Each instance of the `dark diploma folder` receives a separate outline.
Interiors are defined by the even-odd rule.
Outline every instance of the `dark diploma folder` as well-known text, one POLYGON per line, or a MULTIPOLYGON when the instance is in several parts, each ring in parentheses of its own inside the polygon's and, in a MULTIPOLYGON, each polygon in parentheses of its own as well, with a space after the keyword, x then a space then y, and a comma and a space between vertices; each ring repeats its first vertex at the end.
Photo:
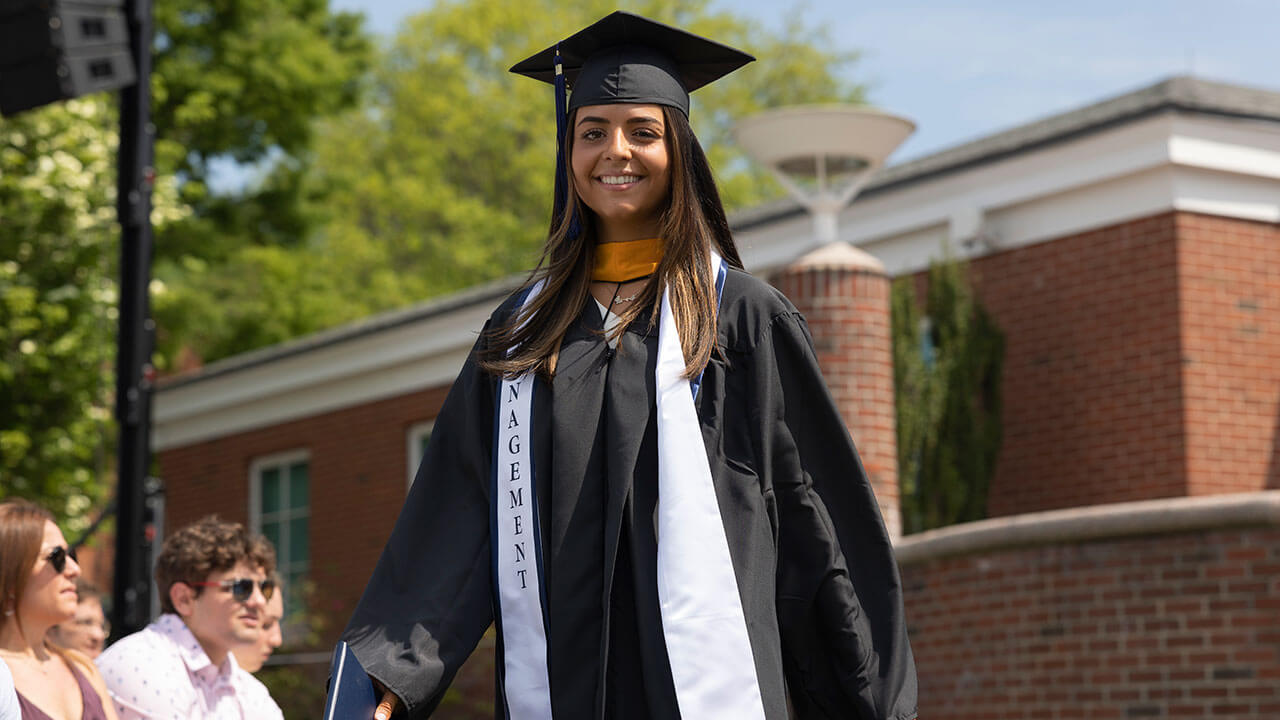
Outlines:
POLYGON ((371 720, 378 702, 373 684, 365 670, 345 642, 339 642, 335 649, 331 667, 329 688, 323 715, 324 720, 371 720))

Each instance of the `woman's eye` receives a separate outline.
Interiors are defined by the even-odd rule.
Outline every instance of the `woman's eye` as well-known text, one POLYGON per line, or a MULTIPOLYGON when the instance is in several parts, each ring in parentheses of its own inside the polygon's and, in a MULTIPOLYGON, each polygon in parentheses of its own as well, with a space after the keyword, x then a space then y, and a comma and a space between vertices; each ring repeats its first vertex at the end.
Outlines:
POLYGON ((604 135, 603 131, 596 129, 589 129, 583 133, 581 137, 583 140, 592 141, 601 139, 604 135))

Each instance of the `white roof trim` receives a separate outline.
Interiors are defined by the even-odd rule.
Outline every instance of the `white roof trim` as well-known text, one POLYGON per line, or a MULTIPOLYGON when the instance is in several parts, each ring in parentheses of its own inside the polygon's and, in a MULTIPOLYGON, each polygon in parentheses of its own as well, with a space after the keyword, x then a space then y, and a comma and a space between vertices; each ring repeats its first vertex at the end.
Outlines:
POLYGON ((156 394, 152 445, 158 451, 280 423, 404 393, 448 384, 456 377, 492 308, 475 305, 376 333, 370 334, 199 381, 163 388, 156 394))

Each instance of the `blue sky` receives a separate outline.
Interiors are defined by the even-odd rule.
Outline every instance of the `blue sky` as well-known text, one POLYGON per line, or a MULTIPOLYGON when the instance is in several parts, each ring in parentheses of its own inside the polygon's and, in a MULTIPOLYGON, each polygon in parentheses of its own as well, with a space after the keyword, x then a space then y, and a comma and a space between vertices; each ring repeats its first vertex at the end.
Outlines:
MULTIPOLYGON (((716 6, 742 13, 774 26, 798 12, 807 24, 827 27, 838 47, 862 51, 862 59, 850 69, 853 79, 871 85, 871 104, 916 120, 918 130, 894 155, 893 162, 923 155, 1035 119, 1071 109, 1181 74, 1280 91, 1280 40, 1280 0, 1075 0, 1066 3, 1041 0, 812 0, 802 3, 777 0, 714 0, 716 6)), ((371 31, 392 34, 404 16, 428 8, 431 0, 330 0, 333 8, 365 12, 371 31)))

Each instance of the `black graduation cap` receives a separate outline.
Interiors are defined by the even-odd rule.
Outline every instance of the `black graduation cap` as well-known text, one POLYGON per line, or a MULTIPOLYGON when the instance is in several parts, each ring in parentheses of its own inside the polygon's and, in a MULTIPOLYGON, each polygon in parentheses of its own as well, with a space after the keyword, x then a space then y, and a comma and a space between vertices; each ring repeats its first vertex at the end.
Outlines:
POLYGON ((652 103, 678 108, 688 115, 689 93, 753 61, 754 56, 687 32, 631 13, 617 11, 554 45, 518 63, 511 68, 512 72, 550 83, 556 83, 558 65, 562 66, 567 83, 573 89, 567 110, 589 105, 627 103, 652 103))
MULTIPOLYGON (((568 189, 564 181, 566 161, 563 143, 566 132, 568 110, 591 105, 629 103, 655 104, 677 108, 689 116, 689 93, 755 60, 751 55, 690 33, 631 13, 616 11, 550 47, 514 65, 509 71, 554 84, 558 147, 553 218, 559 218, 566 206, 568 189), (572 87, 572 95, 566 108, 567 87, 572 87)), ((571 219, 570 234, 576 236, 580 228, 575 216, 571 219)))

